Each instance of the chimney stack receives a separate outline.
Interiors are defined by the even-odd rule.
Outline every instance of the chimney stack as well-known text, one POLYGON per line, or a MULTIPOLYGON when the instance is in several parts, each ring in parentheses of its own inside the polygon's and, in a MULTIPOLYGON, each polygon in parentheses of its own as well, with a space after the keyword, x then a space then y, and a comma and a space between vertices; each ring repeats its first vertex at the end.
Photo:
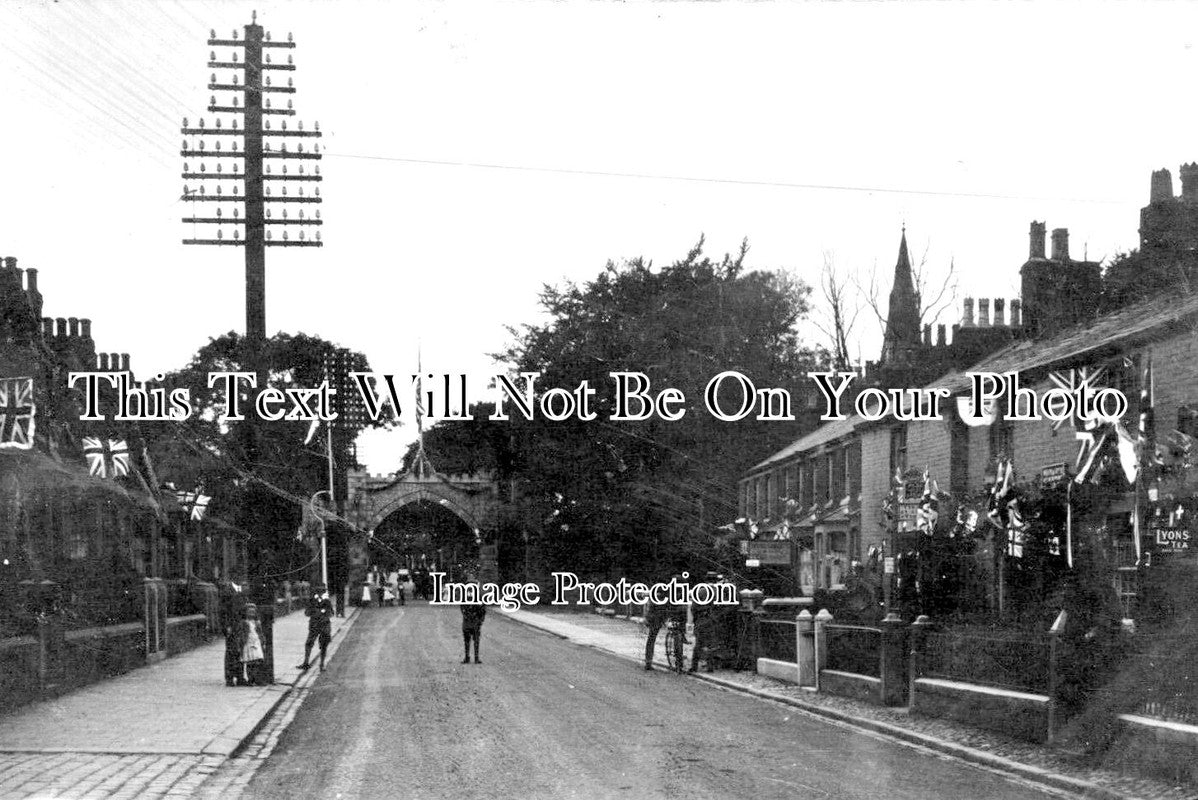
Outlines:
POLYGON ((71 338, 77 338, 79 333, 78 324, 78 318, 70 317, 68 320, 68 333, 71 338))
POLYGON ((55 318, 55 337, 65 337, 67 333, 67 320, 64 318, 55 318))
POLYGON ((1181 190, 1181 196, 1184 203, 1198 202, 1198 163, 1182 164, 1180 168, 1181 190))
POLYGON ((942 347, 946 345, 946 326, 940 323, 937 327, 937 337, 936 344, 942 347))
POLYGON ((974 300, 970 297, 966 297, 963 301, 962 327, 973 327, 974 323, 974 300))
POLYGON ((109 361, 108 354, 102 352, 97 354, 99 371, 109 371, 109 361))
POLYGON ((11 269, 15 269, 17 265, 17 258, 9 256, 3 259, 6 267, 11 269))
POLYGON ((43 338, 52 338, 54 334, 54 323, 52 318, 43 317, 41 321, 43 338))
POLYGON ((1052 260, 1064 262, 1069 261, 1068 232, 1068 228, 1060 228, 1052 230, 1052 260))
POLYGON ((30 268, 25 271, 26 279, 26 287, 29 292, 34 293, 38 292, 38 286, 37 282, 38 270, 35 268, 30 268))
POLYGON ((122 371, 129 371, 130 367, 130 355, 127 353, 122 353, 121 355, 122 371))
POLYGON ((1001 298, 995 298, 993 305, 993 326, 1000 327, 1004 326, 1005 299, 1001 298))
POLYGON ((1046 230, 1046 223, 1042 222, 1032 221, 1030 227, 1030 234, 1029 259, 1045 259, 1046 230))
POLYGON ((924 345, 930 346, 932 343, 932 326, 929 324, 925 324, 923 327, 923 341, 924 345))
POLYGON ((91 338, 91 320, 84 318, 80 320, 80 324, 81 336, 84 338, 91 338))
POLYGON ((1010 307, 1010 326, 1013 328, 1020 328, 1022 325, 1022 320, 1020 319, 1021 309, 1021 299, 1012 299, 1010 307))
POLYGON ((977 323, 979 327, 988 327, 990 323, 989 318, 989 299, 985 298, 979 298, 977 302, 977 323))
POLYGON ((1150 203, 1168 202, 1174 199, 1172 179, 1171 172, 1167 169, 1153 171, 1151 178, 1150 199, 1150 203))

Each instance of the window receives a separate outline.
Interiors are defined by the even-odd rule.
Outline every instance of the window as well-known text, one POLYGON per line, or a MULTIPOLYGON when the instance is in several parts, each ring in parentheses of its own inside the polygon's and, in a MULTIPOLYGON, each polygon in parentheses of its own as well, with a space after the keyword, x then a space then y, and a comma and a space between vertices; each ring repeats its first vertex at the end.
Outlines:
POLYGON ((994 422, 989 428, 990 453, 991 461, 996 462, 1014 459, 1014 430, 1013 425, 1008 419, 1001 419, 994 422))
POLYGON ((892 474, 896 472, 905 472, 907 465, 907 431, 906 426, 891 428, 890 437, 890 470, 892 474))
POLYGON ((12 473, 7 473, 0 480, 0 552, 8 553, 14 551, 22 538, 22 495, 18 478, 12 473))
POLYGON ((774 519, 777 515, 777 507, 778 489, 777 484, 779 475, 775 472, 769 474, 766 479, 766 494, 767 498, 766 513, 766 518, 774 519))
POLYGON ((847 494, 847 452, 845 448, 839 448, 829 455, 831 473, 831 500, 839 502, 847 494))
POLYGON ((72 504, 67 513, 61 516, 63 528, 63 541, 65 545, 65 554, 68 559, 77 561, 87 559, 89 552, 89 543, 87 537, 87 516, 83 512, 83 508, 78 504, 72 504))

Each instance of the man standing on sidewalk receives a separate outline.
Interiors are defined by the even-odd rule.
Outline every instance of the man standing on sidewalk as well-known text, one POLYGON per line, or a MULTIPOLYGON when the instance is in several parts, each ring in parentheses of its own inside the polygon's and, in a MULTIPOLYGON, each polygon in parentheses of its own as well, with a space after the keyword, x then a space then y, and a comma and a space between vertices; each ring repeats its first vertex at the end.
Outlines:
POLYGON ((303 661, 297 668, 303 670, 309 669, 310 661, 310 655, 313 644, 319 641, 319 662, 321 671, 324 671, 327 647, 331 639, 331 619, 335 611, 332 603, 326 591, 324 586, 317 586, 308 600, 306 605, 305 614, 308 619, 308 633, 305 645, 303 661))
POLYGON ((242 624, 245 599, 237 585, 227 580, 220 585, 220 614, 222 630, 225 636, 224 673, 226 686, 238 686, 245 682, 244 670, 240 662, 242 624))

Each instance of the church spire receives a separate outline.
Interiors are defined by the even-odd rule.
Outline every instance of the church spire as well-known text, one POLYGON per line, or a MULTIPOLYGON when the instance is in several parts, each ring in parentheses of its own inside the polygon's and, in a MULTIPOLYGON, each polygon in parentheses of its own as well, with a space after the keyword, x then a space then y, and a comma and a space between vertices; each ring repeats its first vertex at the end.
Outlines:
POLYGON ((920 299, 915 287, 906 238, 904 223, 889 302, 881 359, 882 364, 893 364, 907 360, 912 351, 920 345, 920 299))

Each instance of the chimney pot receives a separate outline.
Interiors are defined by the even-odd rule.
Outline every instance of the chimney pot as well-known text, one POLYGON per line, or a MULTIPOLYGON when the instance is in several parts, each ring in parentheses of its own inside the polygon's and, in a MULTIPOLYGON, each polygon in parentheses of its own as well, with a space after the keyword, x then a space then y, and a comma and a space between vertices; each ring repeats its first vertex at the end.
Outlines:
POLYGON ((78 336, 78 318, 70 317, 68 320, 68 333, 71 338, 74 338, 78 336))
POLYGON ((38 285, 37 281, 38 271, 36 268, 29 268, 25 270, 27 290, 32 293, 36 293, 38 290, 38 285))
POLYGON ((47 317, 43 317, 41 321, 43 338, 52 338, 54 334, 54 322, 52 318, 47 317))
POLYGON ((1023 324, 1020 318, 1021 310, 1021 299, 1014 299, 1011 301, 1010 312, 1010 326, 1014 328, 1019 328, 1023 324))
POLYGON ((1005 298, 995 298, 993 304, 993 326, 1000 327, 1004 326, 1005 306, 1005 298))
POLYGON ((936 344, 941 347, 946 346, 946 324, 937 324, 937 335, 936 344))
POLYGON ((1030 234, 1029 259, 1045 259, 1045 254, 1046 228, 1046 223, 1039 221, 1032 221, 1030 225, 1030 234))
POLYGON ((978 299, 978 317, 977 322, 979 327, 988 327, 990 323, 989 320, 989 298, 978 299))
POLYGON ((932 326, 929 324, 925 324, 923 327, 923 341, 925 345, 932 345, 932 326))
POLYGON ((1180 169, 1181 189, 1181 197, 1184 202, 1198 202, 1198 163, 1182 164, 1180 169))
POLYGON ((1153 172, 1151 176, 1150 197, 1150 203, 1168 202, 1174 199, 1172 179, 1171 172, 1167 169, 1161 169, 1153 172))
POLYGON ((1057 261, 1069 261, 1068 232, 1068 228, 1060 228, 1052 230, 1052 260, 1057 261))
POLYGON ((973 327, 974 323, 974 300, 970 297, 966 297, 963 301, 962 327, 973 327))
POLYGON ((109 358, 107 353, 97 353, 99 369, 101 371, 109 371, 109 358))
POLYGON ((80 324, 81 336, 84 338, 91 338, 91 319, 84 318, 80 320, 80 324))
POLYGON ((17 258, 9 256, 4 258, 5 266, 11 269, 15 269, 17 265, 17 258))
POLYGON ((124 371, 129 371, 130 359, 130 355, 127 353, 121 353, 121 369, 124 371))
POLYGON ((65 337, 67 334, 67 320, 64 318, 55 318, 55 335, 58 337, 65 337))

